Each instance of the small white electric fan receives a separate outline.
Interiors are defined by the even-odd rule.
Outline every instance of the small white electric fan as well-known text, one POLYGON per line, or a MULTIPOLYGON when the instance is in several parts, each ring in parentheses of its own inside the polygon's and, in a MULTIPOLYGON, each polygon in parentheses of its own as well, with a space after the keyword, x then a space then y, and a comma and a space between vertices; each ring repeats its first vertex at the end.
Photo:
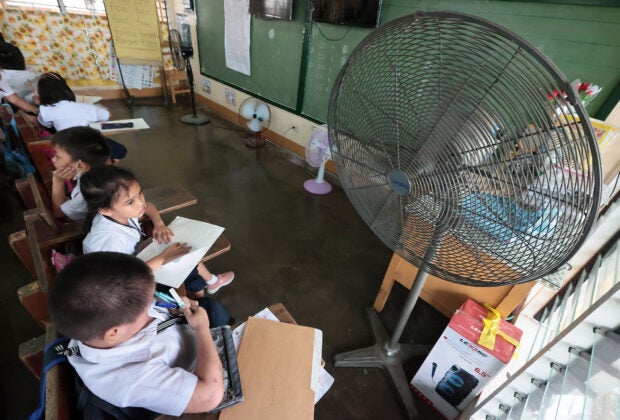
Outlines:
POLYGON ((269 107, 266 103, 254 98, 248 98, 240 105, 238 117, 241 124, 256 135, 245 140, 246 147, 257 148, 266 144, 261 132, 269 126, 271 114, 269 107))
POLYGON ((327 125, 316 126, 313 131, 305 150, 306 160, 309 165, 319 168, 318 173, 316 178, 308 180, 304 182, 304 188, 309 192, 313 194, 321 195, 329 193, 332 189, 331 184, 324 179, 325 164, 331 157, 327 125))

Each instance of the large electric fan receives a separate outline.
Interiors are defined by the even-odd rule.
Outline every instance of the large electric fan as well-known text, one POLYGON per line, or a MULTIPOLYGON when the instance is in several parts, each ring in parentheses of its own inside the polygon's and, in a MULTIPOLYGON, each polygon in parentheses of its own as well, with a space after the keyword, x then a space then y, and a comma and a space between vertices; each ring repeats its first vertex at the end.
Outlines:
POLYGON ((327 126, 321 125, 314 128, 305 150, 305 154, 306 160, 310 166, 318 168, 317 177, 304 181, 304 186, 305 190, 313 194, 321 195, 330 193, 332 189, 331 184, 324 179, 325 165, 331 156, 327 126))
POLYGON ((178 71, 186 70, 188 83, 190 91, 192 110, 192 114, 183 115, 179 119, 184 123, 192 125, 202 125, 210 122, 210 119, 206 115, 197 113, 194 86, 194 78, 191 63, 191 58, 193 55, 193 48, 190 42, 183 42, 179 31, 175 29, 171 29, 169 32, 169 38, 170 50, 174 67, 178 71))
POLYGON ((329 106, 328 125, 332 157, 345 191, 359 214, 380 239, 400 256, 420 268, 391 338, 372 309, 367 310, 377 343, 371 347, 335 356, 335 366, 382 367, 388 371, 410 418, 418 415, 401 364, 407 357, 426 354, 428 346, 398 343, 428 274, 453 282, 475 286, 500 286, 535 280, 561 267, 579 249, 595 220, 600 196, 600 161, 596 140, 586 112, 565 77, 547 58, 519 36, 489 21, 462 14, 442 12, 419 12, 390 22, 369 35, 354 50, 334 83, 329 106), (549 96, 553 91, 566 91, 567 99, 549 96))
POLYGON ((247 98, 241 105, 239 109, 238 117, 240 124, 253 133, 254 133, 254 136, 246 138, 245 141, 246 146, 253 148, 264 147, 265 141, 261 132, 269 126, 271 119, 271 112, 269 106, 265 103, 255 98, 247 98))

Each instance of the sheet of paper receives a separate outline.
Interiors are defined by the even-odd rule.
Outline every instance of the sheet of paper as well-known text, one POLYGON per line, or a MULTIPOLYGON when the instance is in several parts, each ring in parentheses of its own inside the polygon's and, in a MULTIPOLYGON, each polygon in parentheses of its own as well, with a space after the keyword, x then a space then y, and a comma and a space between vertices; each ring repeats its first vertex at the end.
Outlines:
MULTIPOLYGON (((311 387, 315 394, 314 400, 315 405, 331 387, 334 383, 334 379, 322 365, 321 367, 322 334, 321 330, 316 329, 313 352, 313 363, 312 370, 311 387)), ((232 332, 235 349, 238 353, 240 343, 247 324, 246 321, 235 328, 232 332)), ((252 316, 254 317, 279 322, 278 318, 267 308, 264 309, 252 316)))
MULTIPOLYGON (((189 253, 166 264, 154 271, 154 274, 156 282, 173 287, 179 287, 188 275, 196 266, 208 250, 223 232, 224 228, 219 226, 178 216, 170 223, 169 227, 174 233, 173 242, 186 242, 192 249, 189 253)), ((136 256, 144 261, 148 261, 158 255, 171 244, 159 244, 154 241, 136 256)))
POLYGON ((143 118, 137 118, 135 119, 111 120, 111 121, 91 123, 89 125, 90 127, 100 131, 102 131, 101 126, 104 123, 123 123, 132 122, 134 127, 116 129, 104 130, 103 131, 105 133, 119 132, 140 130, 141 129, 146 129, 150 128, 149 126, 143 118))
POLYGON ((251 67, 250 64, 250 40, 251 18, 249 11, 249 0, 224 0, 224 16, 225 20, 224 27, 225 32, 224 37, 225 57, 226 67, 249 76, 251 67))

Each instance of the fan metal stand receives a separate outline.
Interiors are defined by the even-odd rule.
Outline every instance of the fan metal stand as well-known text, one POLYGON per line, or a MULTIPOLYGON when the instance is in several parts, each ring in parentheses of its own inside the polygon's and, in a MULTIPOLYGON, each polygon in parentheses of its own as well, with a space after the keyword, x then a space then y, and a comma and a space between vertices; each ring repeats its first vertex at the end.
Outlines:
POLYGON ((249 137, 245 139, 245 145, 248 147, 253 148, 257 148, 261 147, 265 145, 265 140, 262 136, 260 131, 257 131, 254 137, 249 137))
POLYGON ((190 92, 192 108, 192 114, 184 115, 180 117, 180 121, 186 124, 195 125, 201 125, 206 124, 212 122, 206 115, 197 113, 196 106, 194 87, 194 79, 189 56, 186 59, 186 69, 189 87, 190 87, 190 92))
POLYGON ((414 399, 402 366, 403 363, 411 358, 428 355, 432 346, 428 345, 400 344, 399 340, 426 281, 428 274, 423 268, 426 264, 422 264, 414 281, 402 310, 395 330, 390 338, 378 315, 372 307, 367 309, 371 330, 376 344, 372 346, 336 355, 334 366, 339 367, 376 367, 381 368, 390 376, 392 384, 409 418, 416 419, 418 414, 414 399))

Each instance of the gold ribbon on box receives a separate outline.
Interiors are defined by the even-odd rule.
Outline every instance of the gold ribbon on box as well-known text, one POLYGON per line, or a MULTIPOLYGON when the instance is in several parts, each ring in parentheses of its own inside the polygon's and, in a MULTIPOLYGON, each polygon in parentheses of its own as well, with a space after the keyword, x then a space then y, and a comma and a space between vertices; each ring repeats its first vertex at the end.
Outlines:
POLYGON ((483 319, 484 327, 477 343, 493 351, 495 344, 497 334, 516 348, 513 354, 513 358, 517 358, 520 343, 515 339, 511 337, 502 331, 500 329, 501 316, 499 312, 489 304, 485 303, 484 306, 488 311, 487 317, 483 319))

